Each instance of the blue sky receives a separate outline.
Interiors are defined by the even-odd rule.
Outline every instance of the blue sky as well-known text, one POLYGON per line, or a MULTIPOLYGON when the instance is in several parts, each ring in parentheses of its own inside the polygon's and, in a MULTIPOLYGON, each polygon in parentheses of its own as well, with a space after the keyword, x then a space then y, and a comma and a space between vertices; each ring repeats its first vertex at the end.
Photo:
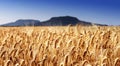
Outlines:
POLYGON ((50 19, 51 17, 60 16, 65 16, 67 15, 77 17, 78 19, 90 22, 103 24, 116 25, 120 25, 120 1, 118 0, 0 0, 0 24, 4 24, 9 22, 13 22, 19 19, 34 19, 42 21, 50 19))

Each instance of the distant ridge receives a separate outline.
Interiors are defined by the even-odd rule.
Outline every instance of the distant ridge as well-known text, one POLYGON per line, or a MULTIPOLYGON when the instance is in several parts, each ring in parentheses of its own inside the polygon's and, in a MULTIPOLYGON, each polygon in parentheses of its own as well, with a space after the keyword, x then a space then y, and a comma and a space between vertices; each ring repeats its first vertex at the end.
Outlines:
MULTIPOLYGON (((90 22, 80 21, 82 20, 80 20, 75 17, 69 16, 61 16, 59 17, 53 17, 50 19, 46 21, 40 22, 39 20, 27 19, 21 19, 14 22, 9 23, 1 25, 2 26, 63 26, 72 25, 73 26, 77 24, 85 26, 90 26, 94 25, 90 22)), ((96 25, 102 26, 106 26, 108 25, 100 24, 93 24, 96 25)))

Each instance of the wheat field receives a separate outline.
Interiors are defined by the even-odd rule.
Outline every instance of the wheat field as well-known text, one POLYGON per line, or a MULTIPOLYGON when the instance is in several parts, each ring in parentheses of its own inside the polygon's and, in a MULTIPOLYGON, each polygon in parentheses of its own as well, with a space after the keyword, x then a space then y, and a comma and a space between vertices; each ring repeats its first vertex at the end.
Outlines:
POLYGON ((52 27, 11 27, 0 27, 0 66, 120 66, 120 27, 116 26, 101 26, 103 27, 97 26, 82 26, 76 25, 78 26, 66 26, 62 27, 58 26, 52 27))

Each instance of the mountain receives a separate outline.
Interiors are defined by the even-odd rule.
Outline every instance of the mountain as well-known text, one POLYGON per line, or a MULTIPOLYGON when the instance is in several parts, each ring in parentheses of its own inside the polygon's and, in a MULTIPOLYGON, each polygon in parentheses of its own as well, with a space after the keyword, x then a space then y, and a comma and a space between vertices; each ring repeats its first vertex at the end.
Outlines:
POLYGON ((40 25, 40 21, 38 20, 27 19, 27 20, 20 19, 20 20, 15 21, 17 22, 13 22, 6 24, 0 26, 36 26, 40 25))
MULTIPOLYGON (((90 22, 80 21, 82 20, 80 20, 75 17, 69 16, 62 16, 58 17, 53 17, 50 19, 46 21, 41 22, 38 20, 27 19, 25 20, 22 19, 18 20, 15 22, 10 23, 1 25, 2 26, 65 26, 70 25, 74 26, 74 25, 78 24, 86 26, 90 26, 94 25, 90 22)), ((108 25, 98 24, 94 24, 97 25, 102 26, 106 26, 108 25)))
POLYGON ((43 26, 66 26, 70 24, 73 25, 79 24, 84 25, 93 25, 91 23, 83 21, 78 20, 76 17, 66 16, 62 17, 54 17, 49 20, 45 21, 41 23, 43 26))

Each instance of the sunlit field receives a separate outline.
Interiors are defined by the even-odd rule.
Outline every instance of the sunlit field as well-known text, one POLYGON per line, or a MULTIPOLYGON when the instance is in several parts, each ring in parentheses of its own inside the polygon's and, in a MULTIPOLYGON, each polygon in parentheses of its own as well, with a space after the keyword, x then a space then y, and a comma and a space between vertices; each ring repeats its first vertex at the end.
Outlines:
POLYGON ((120 66, 120 27, 110 26, 109 27, 105 26, 100 27, 98 26, 91 26, 87 27, 83 26, 68 26, 60 27, 56 26, 54 27, 0 27, 0 66, 120 66))

